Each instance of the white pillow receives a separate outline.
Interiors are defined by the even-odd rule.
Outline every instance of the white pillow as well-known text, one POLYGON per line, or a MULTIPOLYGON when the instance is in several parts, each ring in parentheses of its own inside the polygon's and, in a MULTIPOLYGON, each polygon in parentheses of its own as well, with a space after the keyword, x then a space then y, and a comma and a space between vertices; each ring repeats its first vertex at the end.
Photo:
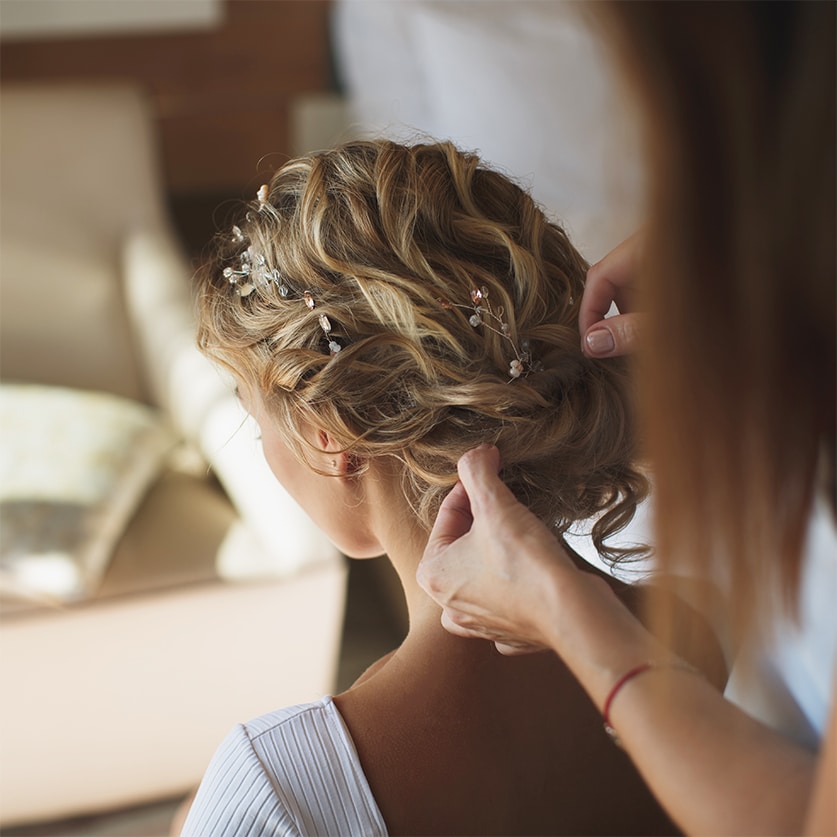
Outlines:
POLYGON ((111 557, 113 549, 177 440, 153 409, 109 394, 34 385, 4 384, 0 386, 0 583, 9 591, 32 598, 63 602, 77 600, 95 593, 111 557))

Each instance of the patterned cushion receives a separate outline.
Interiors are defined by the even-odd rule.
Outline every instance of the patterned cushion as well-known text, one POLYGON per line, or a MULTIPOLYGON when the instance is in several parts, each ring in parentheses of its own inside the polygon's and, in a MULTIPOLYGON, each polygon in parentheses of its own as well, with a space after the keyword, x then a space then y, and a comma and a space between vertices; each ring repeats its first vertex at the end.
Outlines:
POLYGON ((175 437, 153 409, 109 394, 34 385, 0 384, 0 584, 5 591, 33 598, 61 602, 78 600, 94 593, 107 567, 113 549, 176 442, 175 437))

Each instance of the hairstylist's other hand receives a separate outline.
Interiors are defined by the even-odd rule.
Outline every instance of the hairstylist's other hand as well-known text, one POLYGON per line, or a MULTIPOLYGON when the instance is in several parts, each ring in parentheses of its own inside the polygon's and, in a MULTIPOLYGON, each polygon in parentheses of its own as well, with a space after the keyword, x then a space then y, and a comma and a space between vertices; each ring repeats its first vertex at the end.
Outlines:
POLYGON ((635 287, 643 233, 639 232, 624 241, 589 269, 580 308, 579 329, 582 336, 582 352, 589 357, 602 358, 613 357, 630 353, 636 349, 642 315, 632 310, 632 298, 635 287), (620 313, 609 318, 604 317, 614 302, 620 313))
POLYGON ((555 538, 538 518, 517 500, 499 478, 499 452, 494 446, 484 445, 464 454, 458 465, 460 481, 443 501, 416 576, 419 584, 443 609, 442 623, 447 630, 457 635, 493 640, 502 654, 518 654, 541 650, 548 646, 544 628, 551 616, 551 607, 545 592, 552 588, 550 574, 563 568, 575 571, 555 538))

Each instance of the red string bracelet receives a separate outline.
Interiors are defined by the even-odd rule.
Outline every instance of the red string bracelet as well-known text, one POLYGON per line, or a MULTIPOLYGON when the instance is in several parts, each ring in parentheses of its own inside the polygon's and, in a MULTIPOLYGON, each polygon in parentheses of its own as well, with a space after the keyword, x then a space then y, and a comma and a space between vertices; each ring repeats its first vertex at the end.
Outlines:
POLYGON ((617 746, 621 746, 621 742, 615 729, 610 722, 610 711, 613 700, 622 688, 632 679, 652 669, 665 668, 675 668, 694 673, 698 673, 694 667, 684 661, 683 660, 659 661, 649 660, 630 669, 618 679, 610 691, 605 701, 602 712, 605 730, 617 746))

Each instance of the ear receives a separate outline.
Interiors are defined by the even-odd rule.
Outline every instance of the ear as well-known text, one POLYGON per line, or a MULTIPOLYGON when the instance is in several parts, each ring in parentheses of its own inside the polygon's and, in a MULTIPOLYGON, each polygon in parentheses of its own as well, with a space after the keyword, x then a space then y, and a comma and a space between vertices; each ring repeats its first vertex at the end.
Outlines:
POLYGON ((336 474, 343 478, 352 479, 358 476, 363 464, 362 459, 352 452, 343 450, 341 445, 324 429, 319 428, 316 433, 317 444, 323 455, 326 465, 325 471, 336 474))

